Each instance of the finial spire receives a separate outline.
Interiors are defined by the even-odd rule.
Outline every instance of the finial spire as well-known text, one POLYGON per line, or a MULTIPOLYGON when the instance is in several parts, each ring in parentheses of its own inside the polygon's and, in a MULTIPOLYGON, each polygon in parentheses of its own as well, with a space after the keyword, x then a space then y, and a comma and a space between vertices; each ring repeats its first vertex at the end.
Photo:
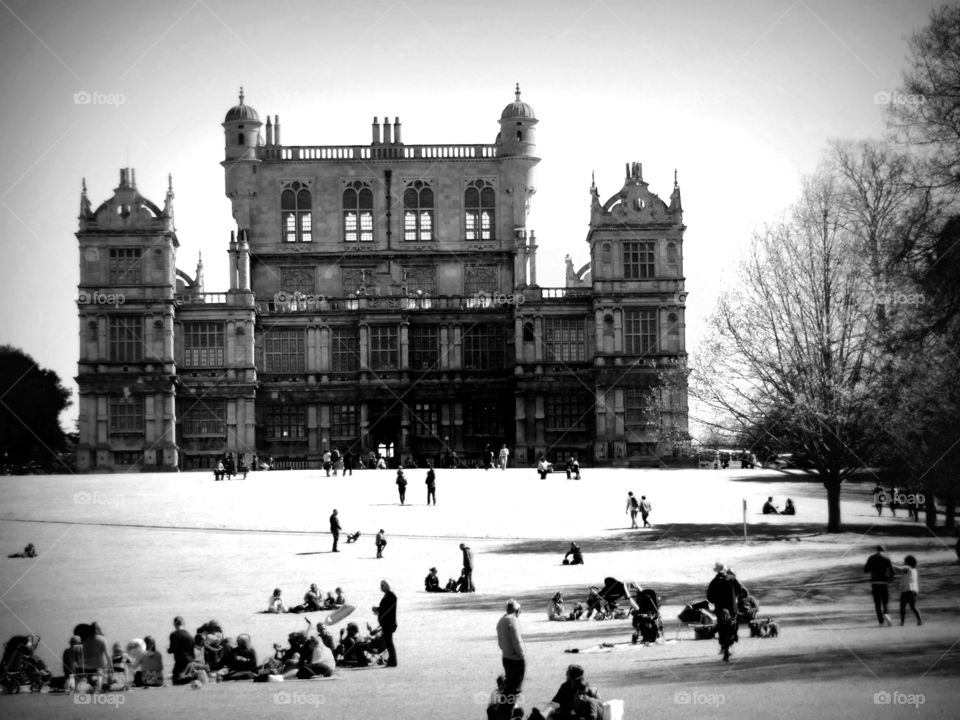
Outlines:
POLYGON ((82 194, 85 195, 87 194, 87 189, 85 179, 83 176, 82 181, 82 194))
POLYGON ((243 86, 240 86, 239 95, 239 104, 242 105, 244 104, 244 93, 243 86))
POLYGON ((172 181, 172 173, 168 173, 168 193, 172 193, 173 192, 172 181))
POLYGON ((593 169, 591 172, 591 188, 595 188, 596 187, 595 180, 595 172, 593 169))
POLYGON ((519 84, 517 81, 515 89, 515 97, 516 101, 520 101, 520 97, 521 93, 519 84))
POLYGON ((677 170, 675 167, 674 174, 674 187, 676 188, 678 187, 677 170))

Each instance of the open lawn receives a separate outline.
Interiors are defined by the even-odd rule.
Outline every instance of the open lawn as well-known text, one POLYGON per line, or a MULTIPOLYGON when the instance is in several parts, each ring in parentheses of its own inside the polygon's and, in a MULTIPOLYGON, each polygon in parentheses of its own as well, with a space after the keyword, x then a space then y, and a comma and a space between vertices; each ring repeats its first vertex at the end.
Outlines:
POLYGON ((128 691, 94 698, 22 694, 0 698, 0 718, 168 717, 295 718, 481 718, 501 665, 494 627, 508 597, 520 599, 527 654, 526 707, 552 698, 569 662, 580 662, 605 699, 624 698, 627 718, 810 718, 960 718, 960 616, 957 606, 960 572, 951 537, 938 538, 900 512, 877 519, 867 483, 844 487, 844 534, 825 535, 825 492, 795 473, 730 470, 585 470, 580 482, 554 474, 541 481, 533 470, 439 470, 436 507, 425 506, 424 470, 409 470, 408 506, 400 507, 392 471, 359 471, 351 478, 327 478, 322 471, 253 472, 247 479, 215 483, 207 473, 15 477, 0 478, 0 638, 33 632, 43 637, 42 657, 54 670, 75 624, 99 620, 110 643, 153 634, 164 651, 173 615, 183 615, 191 632, 207 619, 217 618, 230 636, 249 632, 261 660, 292 631, 304 628, 303 616, 261 614, 274 587, 293 605, 313 581, 326 593, 339 585, 358 610, 351 619, 374 623, 380 578, 390 579, 398 596, 398 669, 339 670, 336 679, 263 684, 241 683, 128 691), (716 559, 728 563, 783 629, 780 639, 750 639, 744 627, 731 664, 721 663, 716 641, 697 641, 673 619, 685 603, 702 599, 716 559), (667 643, 631 647, 629 620, 549 623, 544 610, 557 589, 574 601, 608 575, 637 581, 663 595, 667 643), (909 552, 919 559, 921 626, 897 627, 898 586, 891 586, 893 628, 877 627, 862 565, 876 543, 884 543, 896 564, 909 552), (460 573, 459 543, 466 541, 475 550, 477 594, 427 595, 422 584, 429 566, 438 566, 442 582, 460 573), (627 490, 651 498, 651 529, 631 530, 624 511, 627 490), (337 507, 345 531, 361 530, 361 539, 332 554, 327 517, 337 507), (796 517, 762 516, 759 509, 769 494, 781 507, 788 496, 798 505, 796 517), (571 540, 581 543, 585 565, 565 567, 560 561, 571 540), (382 560, 376 560, 373 536, 382 527, 389 541, 382 560), (30 541, 40 551, 37 559, 7 559, 30 541), (741 499, 748 501, 747 540, 743 537, 741 499))

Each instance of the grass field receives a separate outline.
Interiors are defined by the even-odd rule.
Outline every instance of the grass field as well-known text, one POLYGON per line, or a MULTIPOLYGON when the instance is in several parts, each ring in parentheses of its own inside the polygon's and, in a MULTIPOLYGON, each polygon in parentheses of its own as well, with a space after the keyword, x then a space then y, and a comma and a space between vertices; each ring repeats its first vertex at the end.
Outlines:
MULTIPOLYGON (((0 638, 31 632, 43 636, 42 657, 54 670, 75 624, 99 620, 110 643, 153 634, 164 651, 173 615, 183 615, 191 631, 208 619, 217 618, 230 636, 249 632, 261 660, 290 632, 304 627, 302 616, 261 614, 275 586, 294 604, 313 581, 325 592, 339 585, 358 610, 352 619, 373 624, 381 577, 391 580, 398 596, 398 669, 341 670, 332 680, 213 684, 199 691, 169 687, 96 697, 97 705, 62 695, 0 697, 0 716, 13 718, 170 717, 484 718, 486 700, 501 668, 494 627, 508 597, 520 599, 527 652, 526 707, 550 699, 570 662, 578 662, 605 699, 624 698, 627 718, 655 717, 954 718, 960 716, 960 617, 956 604, 960 575, 952 539, 936 537, 905 517, 876 517, 866 484, 844 489, 842 535, 825 535, 825 492, 799 475, 764 471, 587 470, 579 482, 555 474, 541 481, 533 470, 438 472, 437 507, 426 507, 422 470, 409 471, 408 506, 400 506, 391 471, 361 471, 345 480, 310 471, 252 473, 248 479, 217 483, 206 473, 19 477, 0 479, 4 500, 0 515, 0 638), (728 563, 783 629, 780 639, 750 640, 743 631, 730 665, 721 663, 715 641, 697 641, 673 620, 683 605, 702 598, 716 559, 728 563), (667 643, 630 647, 630 621, 549 623, 544 610, 556 590, 576 601, 608 575, 637 581, 663 595, 667 643), (919 558, 921 626, 878 628, 862 566, 878 541, 898 564, 908 552, 919 558), (442 580, 460 573, 459 542, 469 542, 476 556, 475 595, 427 595, 421 584, 429 566, 438 566, 442 580), (624 511, 627 489, 652 498, 651 529, 631 530, 624 511), (337 507, 345 531, 362 531, 360 541, 331 554, 327 517, 337 507), (762 516, 759 509, 769 494, 781 505, 790 496, 799 508, 796 517, 762 516), (584 549, 585 565, 570 567, 559 562, 572 539, 584 549), (376 560, 372 536, 383 527, 389 542, 383 559, 376 560), (37 559, 7 559, 30 541, 40 550, 37 559), (748 506, 746 541, 741 510, 744 498, 748 506)), ((900 587, 890 588, 894 607, 900 587)))

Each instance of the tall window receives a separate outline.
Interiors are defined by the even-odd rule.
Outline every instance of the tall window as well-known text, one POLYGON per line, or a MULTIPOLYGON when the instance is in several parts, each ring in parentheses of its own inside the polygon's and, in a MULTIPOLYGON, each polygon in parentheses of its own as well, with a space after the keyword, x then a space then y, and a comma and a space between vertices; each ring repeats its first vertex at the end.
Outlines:
POLYGON ((464 431, 465 436, 470 437, 492 436, 498 439, 503 437, 504 433, 503 414, 503 409, 497 402, 480 402, 465 404, 463 409, 464 431))
POLYGON ((624 388, 624 422, 626 427, 637 430, 644 430, 656 426, 659 412, 654 395, 646 388, 624 388))
POLYGON ((484 325, 475 325, 464 330, 462 337, 462 356, 464 369, 486 370, 503 368, 505 360, 505 339, 502 327, 484 325))
POLYGON ((404 204, 404 241, 429 241, 433 239, 434 196, 433 189, 424 181, 418 180, 409 184, 404 192, 403 200, 404 204))
POLYGON ((546 399, 546 430, 551 431, 586 431, 589 413, 586 399, 582 395, 561 393, 553 395, 548 395, 546 399))
POLYGON ((111 434, 144 433, 144 398, 140 396, 131 396, 127 397, 114 397, 109 400, 109 430, 111 434))
POLYGON ((270 406, 266 408, 265 416, 266 436, 268 440, 302 440, 306 438, 306 408, 302 405, 285 405, 270 406))
POLYGON ((411 266, 404 269, 404 283, 409 294, 413 294, 420 293, 424 295, 435 295, 437 287, 436 276, 436 268, 433 266, 411 266))
POLYGON ((358 407, 355 405, 346 405, 334 404, 331 408, 331 436, 334 438, 356 438, 359 434, 359 418, 358 407))
POLYGON ((368 183, 358 180, 348 184, 342 195, 344 241, 349 242, 373 242, 373 193, 368 183))
POLYGON ((315 293, 315 269, 311 267, 284 267, 280 269, 280 290, 290 296, 298 294, 311 295, 315 293))
POLYGON ((493 186, 485 180, 477 180, 470 183, 466 189, 464 199, 466 240, 493 240, 495 235, 495 208, 496 196, 493 186))
POLYGON ((637 356, 657 353, 657 332, 656 309, 644 309, 642 310, 629 310, 624 312, 624 348, 626 354, 637 356))
POLYGON ((399 368, 399 349, 398 328, 394 326, 370 326, 369 331, 369 338, 370 368, 374 370, 387 370, 399 368))
POLYGON ((655 242, 649 242, 627 241, 622 244, 623 252, 623 279, 647 279, 655 276, 655 262, 654 258, 655 242))
POLYGON ((480 293, 495 293, 499 291, 499 285, 497 275, 497 265, 468 265, 464 267, 464 295, 471 296, 480 293))
POLYGON ((210 436, 221 437, 226 435, 226 415, 225 400, 212 398, 198 401, 184 412, 180 420, 181 428, 184 436, 210 436))
POLYGON ((439 331, 437 327, 423 326, 410 326, 409 331, 409 361, 410 369, 417 370, 425 370, 436 369, 439 365, 439 331))
POLYGON ((110 285, 138 285, 142 283, 142 261, 143 251, 139 248, 113 248, 109 250, 108 263, 108 279, 110 285))
POLYGON ((331 332, 331 367, 333 372, 355 372, 358 368, 359 345, 358 336, 357 328, 333 328, 331 332))
POLYGON ((581 362, 585 360, 585 336, 584 323, 582 319, 561 318, 545 317, 544 322, 544 336, 545 356, 547 361, 572 362, 581 362))
POLYGON ((274 328, 265 332, 264 341, 264 370, 268 373, 299 373, 305 371, 305 338, 303 329, 282 329, 274 328))
POLYGON ((342 293, 344 297, 354 295, 362 289, 366 289, 372 282, 373 278, 373 272, 370 268, 345 267, 341 269, 341 281, 342 293))
POLYGON ((223 322, 187 322, 183 324, 184 344, 184 367, 222 367, 225 362, 225 350, 224 327, 223 322))
POLYGON ((412 410, 412 418, 411 431, 413 435, 421 437, 430 437, 439 435, 439 409, 437 404, 433 403, 414 403, 412 410))
POLYGON ((143 338, 144 318, 131 316, 114 316, 109 319, 109 354, 111 362, 134 362, 141 361, 144 356, 144 342, 143 338))
POLYGON ((312 203, 311 194, 306 185, 298 181, 294 181, 285 185, 281 195, 281 213, 284 243, 312 242, 312 203))

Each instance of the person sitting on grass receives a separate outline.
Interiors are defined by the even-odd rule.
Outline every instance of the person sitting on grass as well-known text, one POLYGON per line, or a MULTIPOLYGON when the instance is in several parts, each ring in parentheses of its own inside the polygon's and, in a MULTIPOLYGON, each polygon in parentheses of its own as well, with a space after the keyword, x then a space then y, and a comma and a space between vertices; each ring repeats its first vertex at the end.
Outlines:
POLYGON ((144 637, 145 651, 132 667, 134 674, 134 686, 139 687, 160 687, 164 685, 163 662, 163 655, 157 651, 155 638, 149 636, 144 637))
POLYGON ((565 682, 561 685, 551 702, 542 710, 535 708, 531 711, 530 720, 601 720, 603 712, 603 706, 596 688, 587 684, 582 666, 576 665, 570 665, 567 669, 565 682))
POLYGON ((429 593, 439 593, 444 591, 440 586, 437 568, 435 567, 431 567, 428 574, 424 580, 425 591, 429 593))
POLYGON ((8 555, 9 558, 33 558, 37 556, 35 545, 31 543, 25 547, 23 552, 8 555))
POLYGON ((788 498, 786 501, 785 506, 781 514, 786 515, 791 515, 791 516, 796 514, 796 509, 792 499, 788 498))
POLYGON ((776 506, 773 502, 773 497, 771 496, 766 501, 762 508, 762 514, 766 515, 773 514, 780 514, 776 506))
POLYGON ((537 470, 540 475, 541 479, 545 479, 547 474, 551 473, 553 471, 553 467, 552 463, 549 463, 544 456, 541 456, 537 464, 537 470))
POLYGON ((566 463, 566 475, 567 479, 571 479, 572 476, 579 480, 581 479, 579 463, 577 459, 571 456, 568 459, 566 463))
POLYGON ((282 592, 280 588, 275 588, 268 602, 269 603, 266 612, 274 614, 284 613, 289 612, 282 598, 282 592))
POLYGON ((346 631, 341 630, 340 643, 335 654, 337 658, 337 665, 352 667, 366 667, 370 663, 367 653, 370 644, 360 635, 359 626, 352 622, 347 625, 346 631))
POLYGON ((288 610, 293 613, 304 613, 315 612, 323 610, 321 602, 321 592, 316 584, 311 584, 310 588, 304 595, 303 603, 288 610))
POLYGON ((568 619, 564 612, 564 602, 562 592, 557 592, 548 604, 547 612, 548 620, 551 621, 565 621, 568 619))
POLYGON ((228 672, 221 678, 226 681, 245 680, 252 680, 257 676, 258 672, 257 654, 250 641, 250 635, 242 634, 237 637, 236 646, 229 651, 224 660, 225 666, 228 672))
POLYGON ((130 682, 130 668, 132 664, 132 660, 129 654, 125 652, 121 643, 117 641, 112 647, 111 657, 112 669, 109 684, 112 687, 119 689, 128 689, 130 682))
POLYGON ((334 654, 322 640, 314 636, 307 639, 300 652, 300 666, 296 675, 297 679, 311 679, 317 677, 330 677, 336 665, 334 654))
POLYGON ((563 559, 563 565, 577 565, 584 564, 582 553, 578 544, 572 541, 570 547, 563 559))

